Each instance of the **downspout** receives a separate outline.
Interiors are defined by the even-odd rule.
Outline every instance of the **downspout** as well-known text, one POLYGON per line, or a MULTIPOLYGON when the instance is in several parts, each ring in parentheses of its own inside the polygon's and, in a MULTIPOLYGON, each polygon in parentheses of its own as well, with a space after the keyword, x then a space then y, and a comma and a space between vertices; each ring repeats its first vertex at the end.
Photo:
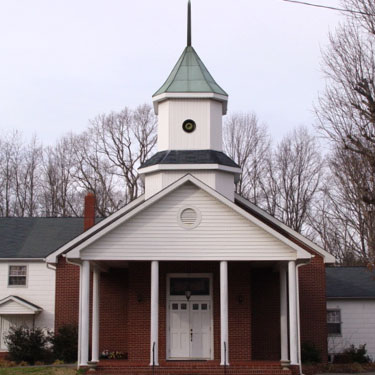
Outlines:
POLYGON ((300 375, 304 375, 303 372, 302 366, 301 349, 301 345, 300 324, 300 306, 299 285, 299 268, 303 266, 307 265, 307 263, 300 263, 302 264, 297 264, 296 269, 296 279, 297 299, 297 337, 298 349, 298 353, 299 371, 300 375))

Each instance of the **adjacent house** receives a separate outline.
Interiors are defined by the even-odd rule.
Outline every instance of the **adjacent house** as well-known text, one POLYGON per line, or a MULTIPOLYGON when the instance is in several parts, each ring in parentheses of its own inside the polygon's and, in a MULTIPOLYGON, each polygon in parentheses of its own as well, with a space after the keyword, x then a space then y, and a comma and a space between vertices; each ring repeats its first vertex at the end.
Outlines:
POLYGON ((366 344, 366 348, 371 358, 375 361, 375 272, 365 267, 332 267, 326 269, 327 290, 328 351, 331 357, 341 352, 352 345, 358 346, 366 344))
POLYGON ((49 253, 83 232, 83 219, 75 218, 0 218, 0 352, 6 352, 7 348, 4 339, 10 327, 15 326, 38 327, 50 330, 54 329, 55 303, 55 267, 47 266, 44 259, 49 253))

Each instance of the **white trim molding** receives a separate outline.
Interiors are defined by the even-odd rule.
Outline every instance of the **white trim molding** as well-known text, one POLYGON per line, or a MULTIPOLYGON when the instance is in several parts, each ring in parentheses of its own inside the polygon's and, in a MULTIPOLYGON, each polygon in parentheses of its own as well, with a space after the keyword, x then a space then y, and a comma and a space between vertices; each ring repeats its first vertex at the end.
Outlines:
POLYGON ((222 103, 223 109, 222 114, 225 115, 227 114, 228 104, 228 96, 223 95, 214 93, 171 93, 167 92, 153 97, 153 102, 155 114, 158 115, 158 107, 159 103, 164 101, 168 99, 209 99, 218 101, 222 103))
POLYGON ((139 170, 139 175, 148 174, 153 172, 164 171, 177 171, 175 170, 188 171, 201 170, 220 170, 220 171, 232 173, 237 175, 241 175, 241 168, 232 167, 219 164, 158 164, 140 169, 139 170))

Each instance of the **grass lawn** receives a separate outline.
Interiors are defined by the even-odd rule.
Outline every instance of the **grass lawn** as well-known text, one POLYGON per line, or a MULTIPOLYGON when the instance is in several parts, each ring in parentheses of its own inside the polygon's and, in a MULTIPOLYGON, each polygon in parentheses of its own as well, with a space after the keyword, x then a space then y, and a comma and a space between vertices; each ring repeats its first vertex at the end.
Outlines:
POLYGON ((66 368, 58 367, 60 368, 52 367, 15 367, 11 368, 0 368, 0 375, 77 375, 77 370, 73 368, 66 368))

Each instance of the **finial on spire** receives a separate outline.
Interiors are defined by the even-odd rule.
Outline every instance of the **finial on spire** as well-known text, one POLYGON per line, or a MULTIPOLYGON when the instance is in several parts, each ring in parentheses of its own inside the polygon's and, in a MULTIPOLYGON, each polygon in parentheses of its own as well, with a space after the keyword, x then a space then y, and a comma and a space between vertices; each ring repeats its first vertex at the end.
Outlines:
POLYGON ((191 21, 191 0, 188 0, 188 22, 187 29, 188 27, 187 34, 187 46, 191 46, 192 44, 192 38, 191 21))

